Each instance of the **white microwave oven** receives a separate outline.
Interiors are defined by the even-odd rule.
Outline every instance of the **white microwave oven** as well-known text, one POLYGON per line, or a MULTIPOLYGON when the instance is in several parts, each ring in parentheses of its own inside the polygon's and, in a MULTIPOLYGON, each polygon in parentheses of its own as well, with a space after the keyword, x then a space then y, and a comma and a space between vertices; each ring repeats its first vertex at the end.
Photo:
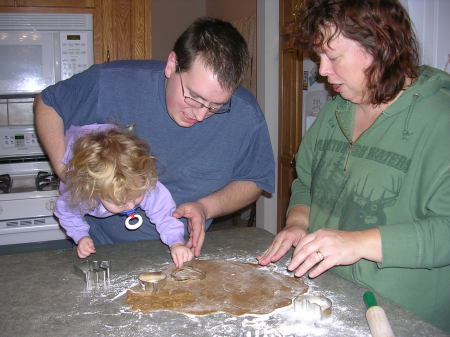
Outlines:
POLYGON ((65 79, 88 68, 93 62, 93 29, 92 14, 18 13, 0 13, 0 95, 10 95, 33 94, 38 93, 48 86, 65 79))

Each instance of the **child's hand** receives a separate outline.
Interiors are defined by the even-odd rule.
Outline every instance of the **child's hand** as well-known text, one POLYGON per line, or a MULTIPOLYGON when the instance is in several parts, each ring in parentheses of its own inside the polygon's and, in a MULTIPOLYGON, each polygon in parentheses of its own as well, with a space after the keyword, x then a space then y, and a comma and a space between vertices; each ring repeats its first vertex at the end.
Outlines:
POLYGON ((181 243, 174 243, 170 248, 172 258, 177 268, 181 268, 183 267, 183 263, 189 261, 193 259, 194 255, 191 249, 190 249, 185 245, 181 243))
POLYGON ((81 238, 78 243, 77 252, 79 257, 81 258, 85 258, 92 254, 96 253, 96 250, 93 241, 90 237, 86 236, 86 237, 81 238))

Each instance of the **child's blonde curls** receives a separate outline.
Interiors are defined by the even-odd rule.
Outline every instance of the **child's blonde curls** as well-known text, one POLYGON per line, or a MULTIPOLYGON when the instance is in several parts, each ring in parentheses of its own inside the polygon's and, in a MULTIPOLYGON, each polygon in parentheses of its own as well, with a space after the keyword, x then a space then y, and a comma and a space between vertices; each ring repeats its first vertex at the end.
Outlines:
POLYGON ((66 186, 71 192, 71 202, 74 207, 92 209, 96 207, 101 199, 120 206, 136 198, 155 186, 157 178, 157 174, 153 156, 151 156, 148 144, 129 132, 112 129, 98 132, 93 132, 79 138, 72 146, 73 156, 65 169, 66 186))

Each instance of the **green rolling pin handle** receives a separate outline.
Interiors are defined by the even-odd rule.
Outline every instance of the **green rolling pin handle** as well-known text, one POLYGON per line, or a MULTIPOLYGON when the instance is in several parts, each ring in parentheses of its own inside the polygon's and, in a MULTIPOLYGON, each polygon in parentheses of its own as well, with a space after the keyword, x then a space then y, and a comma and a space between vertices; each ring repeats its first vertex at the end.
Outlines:
POLYGON ((366 317, 370 330, 372 337, 395 337, 385 312, 382 308, 377 305, 376 299, 374 295, 371 291, 364 292, 363 298, 366 305, 367 306, 366 317))
POLYGON ((378 305, 376 299, 374 295, 371 291, 368 291, 364 293, 363 298, 365 303, 368 309, 369 308, 378 305))

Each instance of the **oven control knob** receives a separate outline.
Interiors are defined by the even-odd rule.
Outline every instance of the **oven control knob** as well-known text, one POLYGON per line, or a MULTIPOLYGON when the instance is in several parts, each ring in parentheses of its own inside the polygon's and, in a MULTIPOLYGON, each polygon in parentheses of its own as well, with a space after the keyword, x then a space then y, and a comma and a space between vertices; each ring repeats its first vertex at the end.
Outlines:
POLYGON ((56 204, 55 200, 51 200, 46 203, 46 207, 49 211, 53 212, 55 208, 55 204, 56 204))

